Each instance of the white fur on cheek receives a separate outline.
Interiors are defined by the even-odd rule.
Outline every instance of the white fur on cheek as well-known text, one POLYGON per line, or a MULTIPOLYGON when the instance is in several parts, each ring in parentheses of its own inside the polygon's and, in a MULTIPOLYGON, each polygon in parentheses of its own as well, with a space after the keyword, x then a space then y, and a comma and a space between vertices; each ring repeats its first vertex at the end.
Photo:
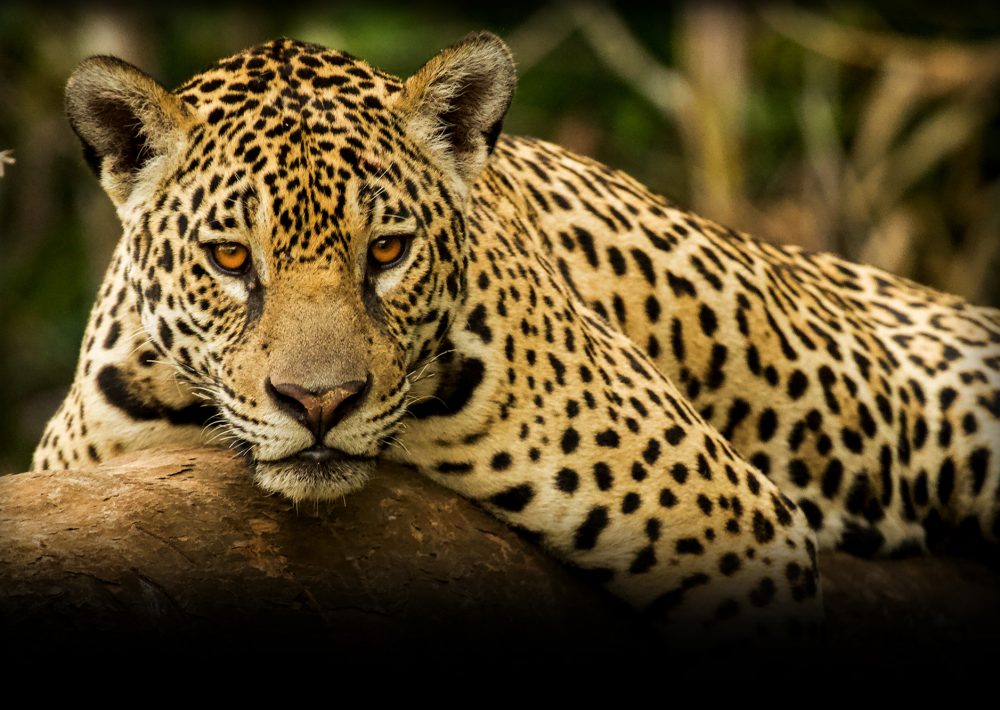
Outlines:
POLYGON ((409 248, 409 252, 403 262, 393 267, 375 275, 374 283, 376 294, 381 298, 394 289, 403 279, 407 271, 412 264, 421 245, 417 243, 412 243, 409 248))
POLYGON ((218 279, 220 289, 233 299, 242 303, 245 303, 249 296, 248 290, 244 279, 238 277, 228 276, 224 274, 219 274, 218 279))

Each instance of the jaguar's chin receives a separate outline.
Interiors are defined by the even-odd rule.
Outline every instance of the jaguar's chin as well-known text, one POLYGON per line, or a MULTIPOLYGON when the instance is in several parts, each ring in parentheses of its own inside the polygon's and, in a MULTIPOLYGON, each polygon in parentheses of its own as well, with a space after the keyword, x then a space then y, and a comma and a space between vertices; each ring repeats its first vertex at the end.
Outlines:
POLYGON ((254 480, 265 492, 281 494, 296 503, 312 501, 339 500, 345 496, 361 489, 368 481, 375 468, 375 459, 347 455, 330 449, 315 447, 291 457, 273 461, 254 461, 254 480))

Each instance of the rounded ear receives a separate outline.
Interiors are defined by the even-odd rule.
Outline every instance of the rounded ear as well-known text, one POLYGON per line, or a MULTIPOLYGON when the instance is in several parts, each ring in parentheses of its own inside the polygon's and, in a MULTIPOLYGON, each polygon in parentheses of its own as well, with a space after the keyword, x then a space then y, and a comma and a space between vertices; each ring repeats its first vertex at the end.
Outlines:
POLYGON ((166 154, 179 138, 183 127, 191 120, 187 111, 179 100, 153 79, 129 63, 111 56, 96 56, 83 61, 74 71, 66 84, 65 105, 70 124, 82 142, 84 157, 115 204, 119 206, 126 201, 134 188, 140 171, 153 159, 166 154))
POLYGON ((481 171, 501 132, 503 118, 511 102, 516 84, 516 71, 511 51, 500 38, 489 32, 473 33, 436 55, 405 83, 399 107, 406 116, 408 130, 420 139, 441 161, 444 166, 453 170, 461 186, 466 192, 481 171))

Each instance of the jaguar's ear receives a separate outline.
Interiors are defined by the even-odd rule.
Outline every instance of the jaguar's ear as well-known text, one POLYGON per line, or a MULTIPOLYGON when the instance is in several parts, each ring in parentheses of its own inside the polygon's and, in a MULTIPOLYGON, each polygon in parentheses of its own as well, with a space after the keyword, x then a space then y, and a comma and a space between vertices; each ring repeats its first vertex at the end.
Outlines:
POLYGON ((516 84, 516 71, 511 51, 500 38, 488 31, 472 34, 436 55, 405 83, 400 108, 406 116, 409 131, 420 139, 440 158, 443 165, 453 170, 463 189, 467 191, 482 169, 499 136, 504 116, 511 102, 516 84))
POLYGON ((192 119, 179 100, 153 79, 132 65, 114 57, 96 56, 83 61, 68 79, 65 95, 65 105, 70 124, 81 140, 85 159, 116 206, 121 206, 130 196, 143 169, 169 152, 182 136, 182 128, 192 119))

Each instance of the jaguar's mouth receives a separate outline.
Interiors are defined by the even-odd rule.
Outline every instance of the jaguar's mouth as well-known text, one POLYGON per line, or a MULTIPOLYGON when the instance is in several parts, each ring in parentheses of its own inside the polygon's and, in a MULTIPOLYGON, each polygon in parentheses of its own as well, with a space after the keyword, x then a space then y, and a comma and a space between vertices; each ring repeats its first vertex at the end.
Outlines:
POLYGON ((357 456, 323 446, 314 446, 289 457, 273 461, 254 461, 255 482, 266 491, 283 495, 296 503, 306 501, 340 500, 345 496, 362 488, 370 477, 376 465, 374 458, 357 456))

